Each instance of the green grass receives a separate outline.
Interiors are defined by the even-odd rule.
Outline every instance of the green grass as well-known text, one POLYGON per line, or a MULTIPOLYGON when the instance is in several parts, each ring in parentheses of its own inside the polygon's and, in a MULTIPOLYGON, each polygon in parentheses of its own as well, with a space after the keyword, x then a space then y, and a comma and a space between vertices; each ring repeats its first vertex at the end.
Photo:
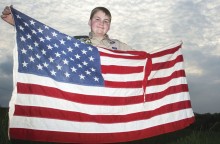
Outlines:
POLYGON ((183 138, 178 139, 176 142, 170 143, 171 144, 220 144, 220 132, 216 132, 202 131, 193 131, 192 134, 183 138))
MULTIPOLYGON (((219 123, 219 118, 215 119, 218 121, 214 121, 210 115, 207 116, 209 116, 207 120, 202 122, 200 122, 206 118, 205 116, 205 118, 200 115, 199 116, 197 122, 187 128, 174 132, 161 135, 146 139, 138 140, 130 142, 122 143, 125 144, 220 144, 220 132, 219 127, 220 121, 219 123), (209 125, 207 127, 204 126, 204 123, 209 125)), ((8 127, 8 109, 4 108, 0 108, 0 144, 53 144, 51 143, 26 141, 20 140, 8 140, 8 131, 7 133, 8 127)), ((217 117, 216 115, 213 116, 217 117)))
POLYGON ((7 133, 8 125, 8 109, 4 108, 5 109, 1 108, 0 109, 0 144, 10 144, 10 141, 8 139, 8 131, 7 133))

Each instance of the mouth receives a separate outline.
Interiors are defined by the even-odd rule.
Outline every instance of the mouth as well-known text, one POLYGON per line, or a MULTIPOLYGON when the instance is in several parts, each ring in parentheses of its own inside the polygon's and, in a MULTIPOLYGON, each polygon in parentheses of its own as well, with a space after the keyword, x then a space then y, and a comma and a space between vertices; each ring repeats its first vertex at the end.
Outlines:
POLYGON ((96 28, 103 29, 105 28, 103 27, 97 26, 99 27, 96 28))

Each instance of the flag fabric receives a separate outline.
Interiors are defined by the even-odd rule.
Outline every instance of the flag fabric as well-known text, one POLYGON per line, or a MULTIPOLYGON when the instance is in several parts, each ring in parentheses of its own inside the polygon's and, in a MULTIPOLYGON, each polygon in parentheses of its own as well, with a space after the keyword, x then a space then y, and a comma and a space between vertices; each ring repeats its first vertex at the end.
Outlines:
POLYGON ((69 143, 109 143, 129 141, 146 138, 178 130, 186 127, 194 122, 194 115, 192 110, 188 88, 183 63, 183 57, 181 51, 181 43, 171 46, 149 53, 142 51, 127 51, 111 50, 92 46, 79 41, 52 28, 20 12, 13 8, 11 8, 14 17, 16 30, 16 48, 14 52, 14 88, 10 104, 9 116, 10 120, 9 125, 9 134, 11 139, 19 139, 35 141, 69 143))

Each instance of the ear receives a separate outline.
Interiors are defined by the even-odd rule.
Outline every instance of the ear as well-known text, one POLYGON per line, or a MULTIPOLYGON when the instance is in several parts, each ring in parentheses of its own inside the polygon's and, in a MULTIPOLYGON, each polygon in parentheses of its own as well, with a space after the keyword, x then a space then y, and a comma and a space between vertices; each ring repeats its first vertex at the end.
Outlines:
POLYGON ((91 26, 91 20, 89 20, 88 23, 89 26, 91 26))

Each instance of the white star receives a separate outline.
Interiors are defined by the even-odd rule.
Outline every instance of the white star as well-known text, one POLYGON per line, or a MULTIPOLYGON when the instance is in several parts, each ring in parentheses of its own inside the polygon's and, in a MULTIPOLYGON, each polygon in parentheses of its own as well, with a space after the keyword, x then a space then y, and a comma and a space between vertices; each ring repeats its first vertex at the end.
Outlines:
POLYGON ((24 21, 24 25, 28 27, 30 26, 25 22, 24 21))
POLYGON ((20 37, 21 41, 25 41, 24 42, 27 40, 23 37, 24 36, 20 37))
POLYGON ((69 77, 70 75, 67 71, 65 74, 66 77, 69 77))
POLYGON ((94 61, 94 59, 91 55, 89 58, 90 61, 94 61))
POLYGON ((40 27, 38 30, 39 33, 43 33, 43 31, 40 27))
POLYGON ((35 22, 32 20, 30 21, 31 25, 35 25, 35 22))
POLYGON ((32 35, 28 34, 26 35, 28 39, 31 39, 31 36, 32 35))
POLYGON ((46 51, 44 49, 41 51, 43 55, 46 55, 46 51))
POLYGON ((69 52, 72 52, 74 50, 70 47, 67 48, 69 52))
POLYGON ((19 26, 19 29, 23 31, 25 29, 21 26, 19 26))
POLYGON ((51 56, 49 59, 49 60, 51 63, 55 61, 54 60, 51 56))
POLYGON ((74 43, 75 47, 79 47, 79 44, 76 42, 74 43))
POLYGON ((44 25, 45 29, 49 29, 49 27, 45 25, 45 27, 44 25))
POLYGON ((86 54, 88 52, 85 50, 80 51, 83 53, 81 54, 86 54))
POLYGON ((88 48, 91 52, 93 49, 90 45, 88 48))
POLYGON ((48 36, 44 37, 49 41, 52 39, 48 36))
POLYGON ((33 34, 37 34, 35 30, 31 30, 33 34))
POLYGON ((64 64, 68 65, 69 61, 68 62, 65 58, 63 61, 64 64))
POLYGON ((44 67, 46 67, 47 69, 48 65, 46 62, 45 62, 43 63, 44 67))
POLYGON ((56 76, 56 72, 54 70, 50 71, 52 73, 50 74, 56 76))
POLYGON ((63 40, 64 39, 60 40, 60 43, 64 45, 65 45, 65 41, 63 40))
POLYGON ((87 66, 89 64, 85 61, 81 63, 83 63, 83 65, 87 66))
POLYGON ((98 79, 95 75, 94 79, 95 81, 99 81, 99 77, 98 79))
POLYGON ((85 76, 81 74, 80 76, 79 74, 80 79, 85 79, 85 76))
POLYGON ((82 65, 80 64, 77 65, 79 66, 77 67, 82 68, 82 65))
POLYGON ((15 16, 19 19, 20 19, 22 18, 18 15, 15 16))
POLYGON ((52 32, 52 35, 55 37, 57 37, 57 33, 56 32, 52 32))
POLYGON ((90 68, 92 69, 90 70, 94 72, 96 70, 94 68, 90 68))
POLYGON ((34 62, 35 59, 31 56, 32 57, 29 57, 30 62, 34 62))
POLYGON ((62 68, 62 66, 58 65, 56 66, 58 70, 61 70, 62 68))
POLYGON ((75 55, 76 59, 80 59, 80 56, 77 54, 75 55))
POLYGON ((27 67, 27 64, 29 64, 24 61, 23 64, 22 62, 23 67, 27 67))
POLYGON ((58 48, 58 46, 55 42, 54 47, 58 48))
POLYGON ((26 54, 27 52, 28 51, 23 48, 21 51, 22 51, 22 54, 26 54))
POLYGON ((34 43, 35 47, 38 47, 40 45, 35 41, 34 43))
POLYGON ((38 54, 36 54, 36 57, 39 59, 42 57, 38 54))
POLYGON ((61 55, 61 54, 57 52, 55 53, 56 57, 60 57, 61 55))
POLYGON ((72 72, 76 72, 77 69, 74 67, 71 68, 72 72))
POLYGON ((43 41, 44 43, 45 39, 41 37, 39 38, 42 43, 43 41))
POLYGON ((88 71, 85 71, 88 76, 89 74, 90 76, 91 72, 87 70, 88 71))
POLYGON ((70 57, 68 58, 72 61, 74 61, 74 58, 70 57))
POLYGON ((71 37, 69 36, 66 37, 68 38, 66 39, 71 40, 71 37))
POLYGON ((51 45, 47 45, 48 49, 52 50, 53 47, 51 45))
POLYGON ((38 70, 42 70, 43 69, 43 65, 42 67, 39 63, 37 66, 38 70))
POLYGON ((33 47, 30 45, 28 45, 28 49, 33 50, 33 47))

